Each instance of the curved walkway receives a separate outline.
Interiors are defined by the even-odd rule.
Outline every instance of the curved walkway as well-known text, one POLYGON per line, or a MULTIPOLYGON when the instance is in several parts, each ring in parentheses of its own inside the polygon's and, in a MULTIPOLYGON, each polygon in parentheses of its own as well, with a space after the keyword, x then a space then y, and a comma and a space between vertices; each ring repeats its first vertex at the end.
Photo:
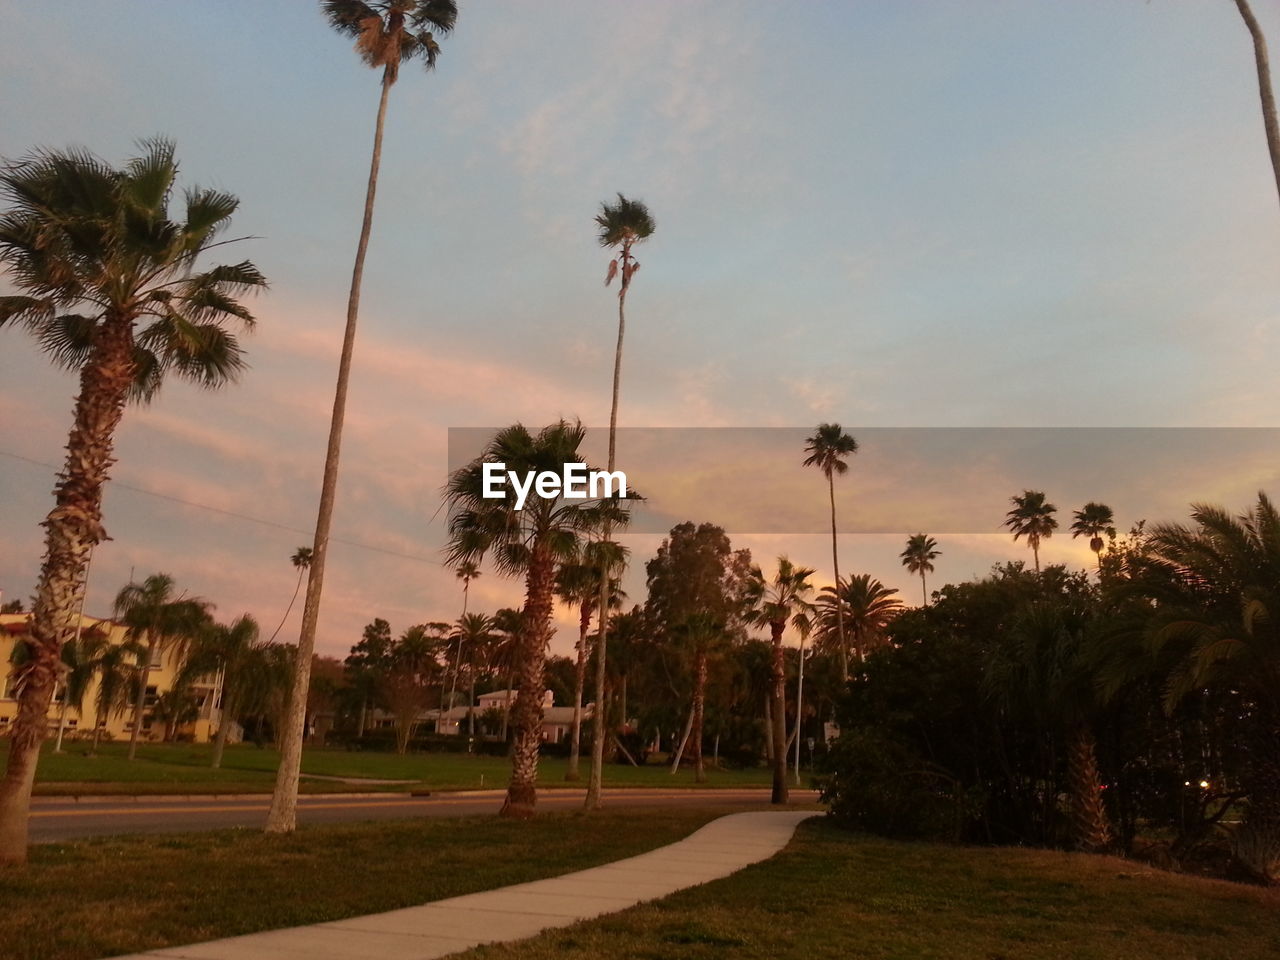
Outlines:
POLYGON ((770 858, 787 844, 799 822, 815 815, 813 811, 762 811, 733 814, 714 820, 685 839, 638 856, 570 874, 429 903, 425 905, 320 924, 259 933, 183 947, 170 947, 117 960, 136 960, 141 957, 192 960, 431 960, 487 943, 520 940, 548 929, 614 912, 734 873, 746 866, 770 858))

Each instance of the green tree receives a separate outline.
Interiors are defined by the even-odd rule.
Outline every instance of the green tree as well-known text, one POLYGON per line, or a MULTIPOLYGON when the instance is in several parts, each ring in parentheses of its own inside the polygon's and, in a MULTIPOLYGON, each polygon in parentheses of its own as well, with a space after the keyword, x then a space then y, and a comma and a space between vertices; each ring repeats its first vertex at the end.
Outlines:
POLYGON ((87 565, 94 546, 107 537, 102 521, 102 495, 114 457, 114 437, 128 401, 150 402, 170 375, 211 389, 236 378, 245 363, 231 326, 252 327, 253 317, 237 298, 266 286, 262 274, 248 261, 203 269, 199 263, 227 227, 239 201, 223 191, 193 188, 186 192, 181 219, 169 218, 178 170, 172 143, 157 138, 141 144, 140 155, 117 170, 87 151, 42 151, 0 170, 0 191, 8 208, 0 218, 0 259, 17 294, 0 297, 0 324, 25 326, 57 365, 79 373, 79 385, 65 463, 54 489, 55 505, 44 521, 45 549, 31 620, 33 655, 22 667, 20 703, 11 731, 6 774, 0 785, 0 863, 25 860, 29 799, 62 645, 74 635, 87 565))
POLYGON ((1117 535, 1113 513, 1110 507, 1104 504, 1090 501, 1082 508, 1074 512, 1074 520, 1071 527, 1073 539, 1083 536, 1089 538, 1090 549, 1094 552, 1100 573, 1102 568, 1101 554, 1105 544, 1103 537, 1114 540, 1117 535))
POLYGON ((927 574, 934 572, 935 568, 932 561, 941 555, 937 542, 934 538, 923 533, 919 533, 909 537, 905 548, 900 557, 903 566, 912 574, 919 574, 922 584, 922 605, 928 607, 927 574))
POLYGON ((1051 536, 1053 531, 1059 526, 1055 516, 1057 507, 1047 502, 1044 492, 1027 490, 1022 494, 1010 498, 1014 508, 1007 513, 1004 525, 1011 529, 1015 542, 1024 535, 1032 549, 1036 572, 1040 571, 1038 552, 1041 542, 1051 536))
POLYGON ((606 517, 616 524, 627 516, 618 501, 596 502, 543 497, 531 492, 522 510, 514 511, 505 499, 485 497, 484 463, 502 463, 518 476, 546 472, 563 475, 565 464, 585 461, 579 449, 586 434, 581 424, 560 421, 533 433, 520 424, 502 429, 489 441, 480 457, 450 475, 445 495, 452 509, 448 561, 451 565, 489 555, 501 575, 524 577, 526 598, 520 621, 517 694, 510 719, 515 732, 512 754, 512 771, 502 815, 527 819, 535 813, 537 771, 541 730, 544 661, 551 634, 557 568, 574 557, 581 535, 603 528, 606 517))
MULTIPOLYGON (((344 662, 351 685, 358 691, 360 702, 357 724, 358 736, 364 736, 368 710, 373 704, 380 682, 388 667, 388 657, 392 639, 390 624, 382 618, 378 618, 364 627, 361 640, 352 647, 344 662)), ((440 700, 443 704, 443 686, 440 700)))
POLYGON ((187 648, 208 626, 210 604, 202 599, 175 595, 175 583, 171 576, 159 572, 140 582, 130 583, 119 592, 114 603, 115 616, 126 628, 126 635, 139 643, 145 659, 140 663, 141 680, 135 694, 133 720, 128 760, 135 759, 145 711, 148 671, 157 666, 160 658, 168 654, 180 663, 187 648))
MULTIPOLYGON (((838 423, 825 423, 819 425, 814 435, 807 439, 806 451, 810 454, 804 461, 804 465, 817 467, 828 480, 830 507, 833 569, 835 581, 840 583, 837 528, 834 492, 834 475, 845 475, 849 467, 845 458, 858 452, 858 445, 855 439, 843 431, 838 423)), ((847 681, 848 675, 848 655, 841 609, 837 604, 836 610, 837 616, 836 630, 843 674, 847 681)))
POLYGON ((281 744, 281 758, 265 830, 274 833, 294 831, 296 824, 296 808, 306 714, 306 704, 336 491, 345 411, 357 325, 362 281, 372 224, 389 92, 396 82, 401 64, 417 58, 429 71, 435 67, 440 50, 435 34, 446 35, 454 28, 457 12, 455 0, 322 0, 323 11, 332 29, 355 40, 355 50, 367 67, 381 71, 380 96, 361 227, 351 281, 319 505, 291 695, 292 710, 281 744))
MULTIPOLYGON (((595 221, 601 246, 616 252, 611 258, 605 281, 607 287, 615 277, 621 278, 618 296, 618 326, 612 387, 607 469, 612 474, 616 465, 616 434, 625 325, 625 304, 631 282, 640 265, 632 252, 635 245, 648 239, 655 232, 655 221, 643 201, 628 199, 619 192, 616 204, 603 203, 595 221)), ((601 803, 601 783, 605 734, 605 697, 607 670, 607 650, 608 616, 602 616, 597 640, 595 690, 595 709, 593 719, 592 766, 585 803, 586 810, 598 809, 601 803)), ((609 594, 610 579, 601 578, 599 609, 606 612, 612 609, 609 594)), ((612 533, 607 514, 602 524, 601 541, 608 542, 612 533)))
POLYGON ((809 579, 815 571, 811 568, 795 566, 786 556, 778 558, 777 572, 771 580, 766 580, 760 566, 752 567, 747 594, 749 609, 747 616, 748 623, 769 628, 772 647, 772 743, 773 779, 772 804, 788 803, 788 789, 786 781, 786 722, 785 665, 783 636, 788 624, 805 636, 809 632, 815 607, 807 600, 813 589, 809 579))

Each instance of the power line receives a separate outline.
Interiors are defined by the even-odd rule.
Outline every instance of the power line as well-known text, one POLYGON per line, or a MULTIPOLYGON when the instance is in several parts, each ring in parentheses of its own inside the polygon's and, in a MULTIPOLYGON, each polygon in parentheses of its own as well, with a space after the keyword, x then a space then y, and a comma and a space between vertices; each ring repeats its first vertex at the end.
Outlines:
MULTIPOLYGON (((314 532, 262 518, 190 500, 117 480, 110 480, 112 489, 122 489, 198 509, 284 531, 297 533, 309 538, 314 538, 314 532)), ((437 566, 444 566, 441 560, 406 553, 354 540, 331 536, 329 541, 372 552, 437 566)), ((42 467, 57 473, 60 468, 56 465, 5 450, 0 450, 0 455, 32 465, 42 467)))

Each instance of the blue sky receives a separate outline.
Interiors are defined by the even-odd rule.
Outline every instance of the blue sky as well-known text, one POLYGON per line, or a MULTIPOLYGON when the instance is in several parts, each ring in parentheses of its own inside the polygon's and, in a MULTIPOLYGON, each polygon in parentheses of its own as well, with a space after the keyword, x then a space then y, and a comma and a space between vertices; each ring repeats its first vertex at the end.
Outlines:
MULTIPOLYGON (((545 422, 563 414, 606 423, 614 306, 590 220, 599 202, 619 190, 647 200, 659 222, 631 296, 621 422, 634 426, 927 426, 1280 426, 1276 380, 1280 214, 1265 150, 1249 36, 1230 2, 915 2, 740 3, 464 2, 434 75, 407 68, 393 93, 363 306, 336 535, 378 548, 334 550, 321 628, 322 649, 341 653, 373 615, 396 626, 455 616, 457 587, 439 563, 443 531, 437 510, 448 427, 545 422)), ((107 495, 108 531, 90 587, 90 611, 102 612, 128 574, 167 570, 230 617, 246 609, 273 626, 293 589, 287 558, 313 521, 329 399, 376 107, 377 81, 307 0, 169 4, 0 0, 0 155, 15 157, 38 145, 82 144, 118 162, 140 136, 173 136, 188 181, 223 186, 243 198, 235 228, 274 286, 255 305, 261 327, 248 343, 253 367, 239 387, 214 396, 174 386, 151 408, 127 413, 115 476, 122 482, 294 528, 283 530, 115 488, 107 495)), ((0 449, 49 464, 60 460, 75 380, 50 370, 17 330, 0 332, 0 449)), ((35 582, 50 471, 0 455, 0 591, 26 597, 35 582)), ((966 577, 1021 551, 996 531, 945 542, 938 580, 966 577)), ((900 538, 848 537, 849 565, 908 586, 895 561, 900 538)), ((781 550, 822 569, 828 545, 818 536, 744 538, 762 560, 781 550)), ((472 594, 487 608, 519 602, 519 586, 486 575, 472 594)), ((991 499, 997 517, 1008 494, 1044 480, 1010 474, 991 499)), ((1081 563, 1081 545, 1058 537, 1046 555, 1081 563)), ((1264 28, 1280 39, 1280 15, 1258 3, 1264 28)), ((632 546, 641 562, 655 538, 637 537, 632 546)))

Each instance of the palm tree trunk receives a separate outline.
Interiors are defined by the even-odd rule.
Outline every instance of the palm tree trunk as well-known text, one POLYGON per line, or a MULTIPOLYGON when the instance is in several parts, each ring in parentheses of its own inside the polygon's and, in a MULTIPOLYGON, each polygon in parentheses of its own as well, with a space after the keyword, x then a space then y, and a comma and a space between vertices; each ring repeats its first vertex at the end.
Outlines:
POLYGON ((785 622, 775 622, 771 624, 772 644, 772 666, 773 784, 771 802, 775 804, 787 804, 789 797, 786 780, 787 752, 785 721, 785 669, 784 650, 782 641, 785 622))
POLYGON ((838 564, 838 545, 833 476, 828 473, 830 503, 833 567, 836 591, 837 637, 841 654, 842 674, 843 680, 847 683, 849 679, 849 659, 844 630, 843 611, 843 601, 840 595, 840 589, 841 583, 838 564))
MULTIPOLYGON (((452 709, 456 696, 457 683, 460 670, 463 643, 464 639, 461 633, 459 633, 458 640, 458 644, 456 653, 448 704, 449 709, 452 709)), ((461 726, 459 723, 457 733, 461 734, 461 726)))
POLYGON ((59 721, 54 753, 61 753, 68 709, 68 696, 64 684, 63 700, 60 706, 59 715, 59 721))
POLYGON ((131 732, 130 745, 127 757, 132 762, 136 757, 136 751, 142 725, 147 687, 147 679, 154 654, 155 646, 155 641, 149 634, 145 654, 145 662, 140 665, 138 684, 138 688, 135 698, 133 714, 133 727, 131 732))
POLYGON ((1095 740, 1087 725, 1081 723, 1073 732, 1069 753, 1068 772, 1071 794, 1071 817, 1073 841, 1076 848, 1088 852, 1098 852, 1106 848, 1112 840, 1110 826, 1102 797, 1103 787, 1097 766, 1095 740))
POLYGON ((276 735, 280 741, 281 755, 275 786, 265 829, 268 833, 292 832, 296 826, 296 811, 306 706, 336 489, 346 403, 358 316, 362 278, 371 230, 389 89, 393 81, 390 73, 384 70, 360 237, 358 243, 349 295, 343 343, 338 372, 309 576, 294 670, 289 713, 284 730, 276 735))
POLYGON ((512 687, 514 683, 514 672, 510 669, 507 674, 507 678, 505 696, 505 705, 502 718, 500 734, 501 740, 506 744, 508 737, 508 732, 509 722, 512 706, 512 687))
POLYGON ((1237 7, 1250 33, 1253 42, 1263 118, 1269 152, 1277 187, 1280 196, 1280 124, 1277 120, 1277 111, 1270 77, 1269 60, 1265 38, 1260 26, 1246 0, 1236 0, 1237 7))
POLYGON ((30 799, 41 742, 47 734, 47 715, 56 681, 62 646, 74 633, 84 589, 84 575, 94 546, 106 537, 101 521, 102 490, 113 462, 113 436, 121 418, 133 376, 131 322, 124 318, 109 320, 103 329, 91 360, 83 369, 64 469, 54 490, 55 506, 45 519, 45 554, 30 623, 31 656, 14 678, 21 691, 16 715, 10 729, 7 767, 0 785, 0 863, 25 863, 30 799))
POLYGON ((544 664, 553 612, 554 562, 547 546, 539 545, 534 548, 527 576, 526 602, 522 619, 518 689, 513 711, 514 740, 512 754, 512 772, 507 794, 499 815, 520 819, 533 818, 536 805, 536 786, 543 713, 544 664))
POLYGON ((772 705, 773 693, 771 689, 765 693, 764 701, 763 716, 766 734, 765 739, 765 753, 767 762, 772 765, 774 758, 774 743, 772 713, 772 705))
POLYGON ((801 759, 801 750, 800 743, 801 739, 802 711, 804 684, 804 669, 805 665, 804 650, 804 638, 802 634, 800 645, 796 713, 794 728, 795 749, 794 760, 795 771, 794 776, 796 786, 801 785, 801 775, 800 771, 801 759))
POLYGON ((705 649, 699 649, 695 663, 695 685, 692 716, 693 724, 691 735, 693 756, 695 764, 695 783, 706 783, 706 777, 702 746, 704 730, 705 695, 707 676, 707 654, 705 649))
POLYGON ((221 764, 225 747, 229 733, 230 718, 234 715, 235 709, 234 701, 227 690, 224 682, 223 703, 220 713, 218 730, 214 742, 211 763, 211 769, 219 769, 221 764))
MULTIPOLYGON (((605 730, 604 697, 605 693, 608 614, 610 607, 611 572, 606 569, 601 579, 600 597, 598 608, 601 612, 598 629, 595 687, 595 707, 593 714, 592 767, 584 806, 586 810, 595 810, 601 806, 601 787, 605 730)), ((624 265, 619 293, 618 328, 613 375, 607 470, 612 474, 616 465, 616 434, 620 387, 620 377, 625 329, 625 302, 629 281, 629 272, 626 266, 629 256, 630 243, 625 243, 623 249, 624 265)), ((606 519, 602 536, 603 542, 608 542, 611 534, 611 523, 606 519)))
POLYGON ((589 602, 584 601, 580 608, 580 635, 578 644, 575 677, 575 691, 574 710, 571 731, 571 742, 568 766, 565 777, 566 781, 579 781, 581 726, 585 682, 587 638, 592 611, 589 602))
POLYGON ((922 605, 927 608, 928 605, 928 597, 926 576, 923 570, 921 571, 922 589, 922 605))
POLYGON ((677 747, 674 752, 670 772, 674 775, 678 770, 689 742, 694 724, 694 706, 691 704, 684 729, 677 744, 672 744, 677 747))

